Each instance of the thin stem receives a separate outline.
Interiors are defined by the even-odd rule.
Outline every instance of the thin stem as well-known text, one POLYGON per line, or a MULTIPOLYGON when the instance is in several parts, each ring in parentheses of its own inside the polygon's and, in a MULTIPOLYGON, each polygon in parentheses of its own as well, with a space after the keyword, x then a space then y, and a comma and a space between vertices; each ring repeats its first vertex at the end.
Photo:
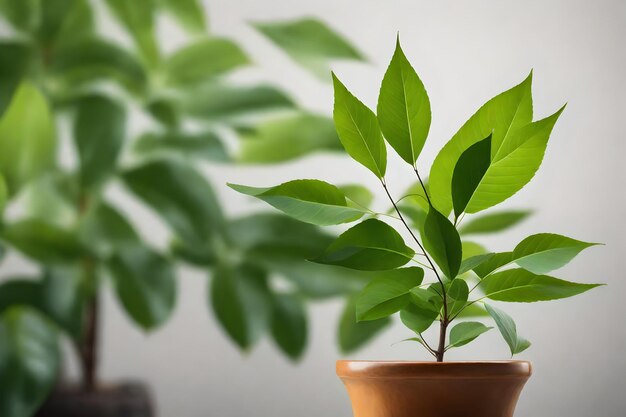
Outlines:
POLYGON ((431 354, 436 357, 436 353, 438 353, 431 347, 423 336, 422 333, 418 332, 418 334, 424 345, 431 354))
POLYGON ((432 205, 430 198, 423 182, 420 175, 416 165, 414 165, 413 168, 416 175, 423 190, 426 197, 427 201, 429 204, 429 206, 433 206, 432 205))

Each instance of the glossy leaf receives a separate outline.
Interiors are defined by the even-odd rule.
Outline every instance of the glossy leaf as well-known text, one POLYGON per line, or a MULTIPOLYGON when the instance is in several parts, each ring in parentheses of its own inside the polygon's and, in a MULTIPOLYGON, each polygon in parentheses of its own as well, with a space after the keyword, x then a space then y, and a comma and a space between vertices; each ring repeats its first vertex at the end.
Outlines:
POLYGON ((343 146, 348 154, 375 174, 378 178, 383 178, 385 174, 387 159, 385 143, 375 114, 353 95, 346 88, 333 73, 334 97, 334 105, 333 116, 338 135, 343 146))
POLYGON ((213 275, 210 298, 212 307, 218 321, 230 338, 242 349, 249 349, 269 327, 272 313, 271 297, 267 288, 266 277, 263 271, 247 265, 232 267, 223 264, 218 266, 213 275))
POLYGON ((378 100, 377 111, 380 127, 388 143, 393 147, 403 160, 412 165, 415 164, 427 138, 431 120, 431 112, 429 99, 422 82, 402 51, 398 37, 394 54, 383 79, 378 100))
POLYGON ((170 261, 161 255, 146 247, 137 245, 116 253, 108 263, 108 267, 114 279, 117 294, 126 312, 138 325, 147 330, 153 329, 164 323, 171 314, 175 303, 176 295, 176 284, 173 267, 170 261))
POLYGON ((14 307, 0 315, 0 414, 4 417, 26 417, 34 414, 45 399, 56 381, 60 367, 60 355, 57 340, 57 334, 52 325, 42 316, 32 309, 24 307, 14 307))
POLYGON ((442 213, 447 214, 452 210, 453 206, 451 187, 454 168, 462 153, 472 145, 492 134, 492 155, 499 150, 502 143, 514 131, 532 121, 532 98, 531 93, 532 73, 520 84, 498 95, 490 100, 484 105, 466 122, 438 154, 432 166, 429 178, 430 188, 434 206, 442 213))
POLYGON ((439 312, 429 308, 425 308, 412 304, 408 304, 400 313, 401 320, 404 325, 411 330, 417 333, 421 333, 427 330, 437 318, 439 314, 439 312))
POLYGON ((150 162, 123 173, 122 177, 127 186, 140 198, 157 212, 181 238, 192 244, 201 245, 223 232, 223 215, 217 199, 213 192, 212 188, 202 175, 186 164, 171 160, 160 160, 150 162))
POLYGON ((368 219, 351 228, 339 236, 326 250, 322 255, 312 261, 313 262, 332 265, 336 265, 359 270, 379 271, 388 270, 400 267, 412 259, 414 252, 410 247, 406 246, 401 236, 389 225, 377 219, 368 219))
POLYGON ((453 327, 450 332, 450 341, 449 348, 454 347, 459 347, 468 344, 479 336, 492 328, 486 326, 482 323, 478 322, 462 322, 453 327))
POLYGON ((420 309, 429 310, 438 314, 442 308, 443 304, 443 300, 439 286, 441 284, 435 283, 426 288, 422 288, 418 287, 411 289, 410 293, 411 299, 411 303, 420 309))
POLYGON ((84 254, 84 249, 78 240, 77 235, 73 232, 37 219, 27 219, 6 225, 1 233, 2 237, 14 247, 25 255, 37 261, 45 263, 66 263, 76 260, 84 254))
POLYGON ((11 103, 0 121, 0 171, 4 175, 10 195, 14 193, 23 185, 52 167, 54 163, 56 144, 54 123, 48 104, 40 91, 30 82, 24 81, 13 96, 11 103))
POLYGON ((0 77, 0 116, 1 118, 11 102, 13 95, 19 86, 23 77, 29 70, 31 60, 33 52, 32 48, 26 43, 10 41, 5 41, 0 42, 0 68, 2 68, 2 77, 0 77))
POLYGON ((254 27, 289 55, 295 61, 321 79, 326 81, 329 73, 329 61, 338 59, 363 60, 363 56, 341 36, 317 19, 306 18, 297 20, 280 22, 254 23, 254 27))
POLYGON ((272 331, 273 338, 280 349, 292 359, 297 360, 302 356, 306 347, 308 328, 305 307, 302 299, 298 295, 285 293, 286 294, 278 294, 273 296, 272 331))
POLYGON ((485 308, 489 314, 494 320, 502 336, 508 345, 512 356, 516 354, 520 353, 530 347, 530 342, 518 335, 516 325, 512 318, 503 311, 485 303, 485 308))
POLYGON ((105 96, 95 94, 82 97, 77 102, 77 111, 73 134, 80 161, 80 173, 83 186, 88 187, 101 183, 115 170, 118 157, 125 137, 126 121, 126 113, 124 108, 114 100, 105 96))
POLYGON ((380 333, 391 325, 392 322, 389 317, 376 320, 357 322, 356 315, 356 302, 354 296, 347 300, 340 318, 338 329, 338 339, 341 352, 344 354, 352 353, 364 346, 380 333))
POLYGON ((363 211, 348 206, 345 197, 337 187, 323 181, 315 180, 293 180, 274 187, 262 188, 233 184, 228 184, 229 187, 241 193, 259 198, 288 215, 298 220, 318 225, 327 225, 338 224, 355 221, 364 215, 363 211))
POLYGON ((431 207, 425 221, 422 237, 424 247, 432 257, 444 274, 450 279, 454 279, 458 274, 462 259, 462 247, 459 235, 453 224, 443 215, 431 207))
POLYGON ((451 186, 454 212, 455 218, 458 218, 465 210, 468 204, 472 199, 476 190, 489 167, 491 158, 491 148, 492 136, 491 133, 488 137, 472 145, 461 154, 454 169, 451 186))
POLYGON ((160 5, 167 11, 172 14, 184 29, 192 34, 201 33, 206 31, 206 20, 204 14, 204 10, 200 1, 198 0, 159 0, 160 5))
POLYGON ((332 121, 326 117, 303 113, 279 118, 274 118, 256 125, 253 129, 248 129, 239 133, 242 140, 239 161, 246 163, 272 163, 286 161, 301 157, 317 151, 337 151, 342 149, 332 121))
POLYGON ((221 38, 203 38, 174 52, 164 63, 165 82, 171 86, 184 86, 208 80, 250 63, 249 59, 240 47, 230 40, 221 38))
POLYGON ((586 284, 571 282, 544 275, 536 275, 524 269, 511 269, 492 274, 482 280, 480 284, 480 289, 484 292, 485 296, 493 300, 511 302, 528 302, 545 301, 565 298, 580 294, 598 286, 602 284, 586 284))
POLYGON ((584 242, 556 234, 544 233, 533 235, 528 237, 518 244, 513 252, 513 258, 516 263, 523 268, 536 274, 543 274, 559 268, 565 265, 583 250, 598 244, 592 243, 584 242))
POLYGON ((518 224, 527 218, 532 212, 528 210, 512 210, 486 214, 469 220, 459 229, 459 233, 464 234, 481 234, 494 233, 502 231, 512 227, 518 224))
POLYGON ((134 152, 145 157, 180 157, 184 159, 191 158, 217 162, 226 162, 230 160, 229 156, 225 147, 218 135, 211 131, 196 133, 186 133, 178 131, 170 131, 161 133, 147 133, 139 137, 134 144, 134 152))
POLYGON ((409 303, 410 299, 409 293, 411 289, 421 284, 424 276, 424 269, 417 267, 410 267, 381 272, 368 284, 358 296, 356 300, 356 315, 358 321, 373 320, 389 316, 404 308, 409 303))

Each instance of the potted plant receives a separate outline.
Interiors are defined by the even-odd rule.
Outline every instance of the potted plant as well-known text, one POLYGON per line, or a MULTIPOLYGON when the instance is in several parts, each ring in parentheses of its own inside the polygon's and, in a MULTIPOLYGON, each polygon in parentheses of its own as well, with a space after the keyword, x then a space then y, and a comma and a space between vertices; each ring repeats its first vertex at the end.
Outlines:
MULTIPOLYGON (((209 276, 209 306, 227 335, 239 349, 250 350, 264 334, 272 338, 278 349, 293 361, 301 357, 307 345, 307 302, 324 297, 341 296, 363 286, 360 273, 321 266, 303 269, 297 259, 314 254, 335 237, 282 215, 255 213, 234 219, 226 215, 203 168, 208 164, 271 163, 293 159, 318 150, 341 150, 331 118, 302 109, 285 91, 275 85, 234 82, 229 76, 250 67, 251 61, 243 48, 234 41, 209 32, 205 12, 198 1, 111 0, 94 2, 83 0, 0 1, 4 28, 0 49, 0 295, 0 417, 56 416, 148 416, 154 412, 146 383, 101 381, 98 370, 103 291, 112 291, 131 322, 148 333, 165 323, 175 307, 178 265, 196 266, 209 276), (159 246, 126 204, 130 200, 153 211, 169 233, 169 243, 159 246), (181 47, 165 53, 155 32, 156 20, 171 18, 185 34, 181 47), (68 381, 63 375, 62 342, 70 342, 80 367, 80 381, 68 381), (272 234, 294 229, 307 237, 306 242, 291 242, 287 254, 284 241, 276 242, 272 234), (119 24, 128 42, 116 42, 101 26, 119 24), (278 273, 293 285, 288 291, 271 288, 267 282, 278 273), (284 146, 296 133, 307 137, 296 151, 284 146), (301 275, 318 277, 303 282, 301 275), (242 301, 254 299, 254 308, 242 301)), ((257 30, 314 73, 331 59, 359 60, 362 56, 340 36, 318 20, 306 19, 255 24, 257 30), (293 40, 298 39, 298 53, 294 55, 293 40)))
POLYGON ((350 202, 339 188, 319 180, 295 180, 273 187, 261 188, 230 184, 230 188, 263 200, 296 219, 318 225, 335 225, 360 221, 342 234, 311 262, 367 271, 377 271, 376 275, 354 300, 357 321, 374 322, 398 313, 403 323, 413 334, 409 340, 415 341, 434 357, 435 362, 337 361, 337 372, 348 390, 356 417, 411 416, 447 417, 452 416, 510 417, 523 386, 531 374, 531 364, 524 361, 482 362, 443 362, 448 350, 466 345, 494 327, 483 323, 482 319, 491 317, 513 355, 523 352, 531 343, 519 335, 514 320, 491 301, 527 303, 567 298, 587 291, 599 285, 565 281, 546 274, 566 264, 580 252, 594 244, 551 233, 530 235, 509 251, 465 256, 459 230, 465 216, 481 212, 504 201, 516 193, 530 181, 541 164, 550 134, 564 108, 543 119, 533 121, 531 86, 532 73, 521 83, 489 100, 465 123, 439 153, 431 167, 428 182, 422 177, 423 169, 417 161, 427 137, 431 120, 429 99, 423 84, 405 56, 398 42, 390 64, 383 79, 375 113, 356 98, 334 74, 334 122, 341 141, 348 154, 379 178, 383 192, 393 207, 393 213, 378 213, 350 202), (417 178, 421 188, 407 206, 411 216, 394 196, 386 179, 387 143, 393 148, 417 178), (439 328, 436 340, 428 340, 424 333, 434 324, 439 328), (408 244, 390 222, 395 222, 410 240, 408 244))

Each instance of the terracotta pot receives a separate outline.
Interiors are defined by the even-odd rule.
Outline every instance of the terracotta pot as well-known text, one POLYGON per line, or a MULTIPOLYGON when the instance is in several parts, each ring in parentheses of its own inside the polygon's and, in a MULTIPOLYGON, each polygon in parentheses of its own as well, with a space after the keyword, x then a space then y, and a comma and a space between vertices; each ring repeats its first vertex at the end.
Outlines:
POLYGON ((79 387, 67 385, 57 386, 37 413, 35 417, 153 417, 154 415, 152 403, 148 388, 144 385, 139 383, 125 383, 121 385, 101 386, 91 391, 85 391, 79 387))
POLYGON ((336 366, 337 374, 345 385, 352 403, 354 417, 512 417, 518 399, 522 389, 531 374, 531 363, 523 361, 481 362, 385 362, 340 360, 336 366))

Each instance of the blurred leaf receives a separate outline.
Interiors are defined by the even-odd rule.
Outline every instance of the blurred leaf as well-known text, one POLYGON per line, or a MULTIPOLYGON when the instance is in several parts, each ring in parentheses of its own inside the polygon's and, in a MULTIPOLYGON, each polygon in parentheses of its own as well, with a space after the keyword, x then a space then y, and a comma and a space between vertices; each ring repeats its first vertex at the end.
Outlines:
POLYGON ((0 42, 0 68, 2 68, 2 75, 0 78, 0 118, 11 103, 12 98, 22 79, 26 75, 30 68, 33 51, 29 44, 18 42, 5 40, 0 42))
POLYGON ((272 297, 273 304, 272 323, 272 335, 278 346, 286 355, 295 360, 301 357, 306 347, 308 330, 306 313, 303 301, 300 297, 294 294, 277 294, 272 297))
POLYGON ((232 122, 258 115, 262 115, 280 110, 291 109, 295 108, 295 103, 285 92, 271 85, 238 86, 229 84, 212 82, 201 84, 184 91, 181 103, 183 110, 192 117, 206 121, 227 122, 232 122))
POLYGON ((398 232, 386 223, 376 219, 368 219, 342 233, 326 250, 324 254, 312 260, 317 263, 341 266, 358 270, 373 271, 379 271, 393 269, 404 265, 411 260, 414 255, 414 250, 407 246, 398 232))
POLYGON ((55 0, 62 2, 71 3, 69 10, 59 9, 55 8, 55 1, 50 1, 46 0, 41 3, 45 5, 44 15, 48 14, 50 19, 54 15, 54 22, 59 25, 56 31, 54 43, 61 46, 77 42, 86 38, 93 36, 95 27, 94 17, 88 0, 55 0))
POLYGON ((0 9, 4 18, 17 30, 32 33, 40 23, 41 16, 40 11, 40 0, 0 0, 0 9))
POLYGON ((34 308, 40 308, 41 283, 33 279, 29 279, 24 277, 3 279, 3 281, 0 285, 0 316, 7 310, 14 306, 26 306, 34 308))
POLYGON ((208 131, 197 133, 187 133, 179 131, 169 131, 161 133, 147 133, 138 138, 134 145, 134 151, 138 154, 143 156, 170 157, 194 158, 218 162, 228 162, 230 159, 222 142, 214 132, 208 131))
POLYGON ((62 329, 75 339, 80 339, 83 325, 84 312, 84 308, 87 292, 85 286, 83 272, 76 264, 72 266, 54 266, 46 269, 41 282, 41 297, 40 301, 42 310, 62 329))
POLYGON ((38 219, 28 219, 12 223, 5 226, 1 233, 1 237, 15 248, 27 256, 37 261, 45 263, 64 263, 74 261, 84 254, 84 250, 80 244, 75 233, 72 232, 38 219))
POLYGON ((216 248, 210 245, 196 246, 198 245, 191 246, 186 244, 178 239, 174 239, 170 244, 170 249, 173 256, 192 265, 203 267, 212 267, 216 265, 217 260, 216 248))
POLYGON ((255 23, 254 27, 287 53, 292 59, 321 79, 328 80, 330 60, 338 59, 364 60, 363 56, 342 37, 320 21, 312 18, 306 18, 298 20, 282 22, 255 23))
POLYGON ((527 218, 532 212, 528 210, 521 211, 504 211, 487 214, 472 219, 467 222, 459 229, 459 233, 464 234, 483 234, 500 232, 516 225, 527 218))
POLYGON ((173 86, 182 86, 202 82, 250 63, 249 59, 240 47, 230 40, 219 38, 204 38, 195 41, 191 44, 178 50, 167 59, 164 65, 164 73, 166 84, 173 86))
POLYGON ((429 190, 428 180, 424 178, 424 188, 419 181, 415 182, 404 192, 403 197, 401 203, 415 209, 415 210, 420 209, 426 214, 429 210, 429 206, 428 199, 423 189, 429 190))
POLYGON ((431 112, 429 99, 422 82, 402 51, 398 37, 394 54, 383 79, 377 105, 378 121, 385 138, 403 160, 414 166, 426 140, 431 122, 431 112))
POLYGON ((24 184, 50 168, 54 164, 56 147, 55 130, 52 116, 45 98, 35 86, 28 82, 23 82, 14 95, 10 105, 0 121, 0 170, 4 175, 9 189, 9 193, 13 194, 24 184))
POLYGON ((479 276, 477 277, 483 278, 491 273, 496 270, 512 262, 513 261, 512 252, 503 252, 501 253, 496 253, 491 257, 485 260, 481 263, 473 268, 473 271, 479 276))
POLYGON ((444 275, 450 279, 454 279, 458 274, 462 258, 462 247, 459 235, 455 227, 447 218, 432 207, 427 215, 424 225, 424 232, 422 236, 424 248, 426 249, 440 268, 444 275))
POLYGON ((449 348, 454 347, 459 347, 468 344, 479 336, 492 328, 486 326, 482 323, 478 322, 462 322, 453 327, 450 332, 450 341, 449 348))
POLYGON ((244 185, 228 184, 228 186, 238 192, 255 197, 264 201, 288 215, 298 220, 318 225, 331 225, 355 221, 363 215, 363 211, 348 207, 345 197, 341 191, 335 186, 320 180, 294 180, 269 188, 250 187, 244 185))
POLYGON ((461 154, 454 168, 452 179, 451 188, 455 220, 458 219, 461 214, 465 211, 467 206, 474 198, 474 196, 485 174, 489 168, 491 160, 491 151, 492 133, 486 138, 472 145, 461 154))
POLYGON ((346 354, 351 353, 361 348, 375 337, 392 323, 389 317, 377 320, 357 322, 356 317, 356 302, 355 297, 351 297, 347 301, 340 318, 338 330, 338 337, 341 353, 346 354))
POLYGON ((354 204, 354 207, 361 208, 368 208, 374 200, 374 196, 372 192, 367 188, 361 185, 355 184, 347 184, 338 186, 339 189, 343 192, 347 199, 349 205, 354 204))
POLYGON ((374 320, 389 316, 401 310, 409 303, 410 299, 409 294, 411 289, 421 284, 424 276, 424 269, 417 267, 408 267, 377 273, 376 277, 365 287, 357 297, 356 302, 356 316, 358 321, 374 320))
POLYGON ((180 126, 181 121, 180 108, 178 101, 168 97, 155 97, 146 103, 146 109, 151 116, 159 123, 173 130, 177 130, 180 126))
POLYGON ((222 233, 224 226, 223 215, 217 199, 210 185, 201 174, 187 164, 171 160, 160 160, 150 162, 125 172, 122 177, 127 186, 140 198, 160 215, 181 238, 191 245, 202 245, 222 233))
POLYGON ((247 265, 232 267, 221 263, 214 272, 211 287, 211 305, 218 321, 229 336, 241 349, 248 350, 269 327, 271 318, 271 300, 267 285, 265 273, 261 270, 247 265))
POLYGON ((342 149, 332 121, 326 117, 309 114, 297 114, 263 122, 253 128, 241 133, 242 140, 239 161, 246 163, 272 163, 285 161, 297 158, 317 151, 328 150, 336 151, 342 149))
POLYGON ((469 289, 467 283, 462 279, 456 279, 451 282, 448 288, 447 297, 448 295, 448 314, 452 316, 456 315, 458 313, 465 307, 468 300, 469 293, 469 289))
POLYGON ((398 205, 399 209, 404 216, 408 219, 413 228, 421 233, 423 232, 424 226, 428 212, 423 210, 421 207, 415 205, 403 204, 402 203, 398 205))
POLYGON ((409 303, 400 313, 401 320, 404 325, 411 330, 417 333, 421 333, 427 330, 437 318, 439 314, 439 312, 429 308, 424 308, 411 303, 409 303))
POLYGON ((82 218, 79 229, 79 238, 84 245, 104 259, 109 258, 115 251, 123 251, 127 248, 134 246, 140 243, 140 239, 133 227, 124 216, 117 209, 105 202, 97 202, 89 207, 87 211, 82 218))
POLYGON ((492 134, 492 152, 497 151, 504 140, 512 132, 532 121, 532 97, 531 93, 532 75, 531 73, 522 83, 494 97, 485 104, 466 122, 446 145, 441 149, 432 166, 429 178, 430 188, 434 206, 443 214, 449 214, 453 207, 451 187, 454 168, 462 153, 472 145, 492 134))
POLYGON ((132 37, 146 63, 151 67, 155 67, 158 63, 160 59, 160 54, 154 33, 155 9, 155 4, 154 0, 106 0, 106 3, 120 22, 132 37))
POLYGON ((113 80, 129 91, 135 94, 140 94, 146 89, 147 77, 142 66, 132 54, 113 43, 97 38, 86 38, 73 43, 67 44, 57 50, 52 59, 48 72, 52 83, 59 90, 74 89, 82 85, 102 80, 113 80))
POLYGON ((116 168, 117 159, 124 141, 126 126, 126 113, 124 107, 108 97, 101 95, 90 95, 80 98, 77 102, 77 112, 73 134, 80 161, 80 173, 83 186, 88 187, 96 185, 104 181, 116 168))
MULTIPOLYGON (((37 31, 37 35, 44 48, 51 48, 64 25, 66 19, 70 18, 74 10, 81 2, 84 6, 84 1, 74 0, 45 0, 39 1, 41 20, 37 31)), ((94 23, 89 20, 88 15, 82 15, 85 19, 82 23, 86 25, 94 23)), ((75 26, 74 29, 80 29, 80 27, 75 26)), ((79 35, 78 31, 75 35, 79 35)))
POLYGON ((144 329, 150 330, 164 323, 170 316, 174 306, 176 297, 176 284, 173 267, 169 260, 147 247, 137 245, 125 248, 114 255, 108 265, 114 280, 117 294, 124 308, 130 317, 144 329))
POLYGON ((565 298, 580 294, 601 285, 602 284, 586 284, 571 282, 544 275, 536 275, 524 269, 511 269, 495 273, 483 279, 480 284, 480 288, 484 292, 485 296, 493 300, 509 302, 527 302, 546 301, 565 298))
POLYGON ((375 114, 348 90, 333 73, 334 97, 334 105, 333 116, 337 132, 341 142, 347 153, 355 160, 370 170, 379 178, 383 178, 386 170, 387 158, 385 143, 375 114))
POLYGON ((160 5, 177 19, 183 28, 187 31, 192 34, 202 33, 206 31, 206 25, 203 6, 198 0, 159 0, 160 5))
POLYGON ((487 253, 486 248, 482 245, 478 243, 471 241, 462 241, 462 260, 465 260, 475 256, 487 253))
POLYGON ((599 244, 595 243, 584 242, 561 235, 548 233, 543 233, 530 236, 526 238, 516 246, 513 252, 513 260, 521 267, 536 274, 543 274, 559 268, 565 265, 575 257, 580 252, 585 249, 599 244))
POLYGON ((523 338, 519 337, 515 323, 511 317, 503 311, 485 303, 484 307, 494 320, 502 336, 509 346, 512 356, 525 350, 530 346, 530 342, 523 338))
POLYGON ((4 178, 0 173, 0 215, 1 215, 4 209, 8 199, 8 189, 4 178))
POLYGON ((20 204, 23 204, 21 213, 24 218, 33 219, 38 219, 63 228, 69 228, 75 225, 77 214, 76 203, 78 199, 75 188, 76 177, 60 172, 49 172, 28 183, 22 190, 18 199, 20 204))
POLYGON ((27 417, 33 415, 47 396, 57 379, 60 366, 59 350, 57 342, 57 335, 53 328, 38 312, 26 307, 14 307, 0 315, 0 414, 4 417, 27 417))

